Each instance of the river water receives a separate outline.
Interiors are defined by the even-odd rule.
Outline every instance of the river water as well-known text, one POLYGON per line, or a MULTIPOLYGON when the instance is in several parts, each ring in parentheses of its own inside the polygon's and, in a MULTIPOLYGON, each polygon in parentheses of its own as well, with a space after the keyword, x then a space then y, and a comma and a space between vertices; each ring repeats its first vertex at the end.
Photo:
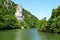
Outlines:
POLYGON ((49 33, 39 32, 38 32, 36 28, 31 28, 33 29, 16 29, 10 30, 0 31, 0 40, 60 40, 60 34, 49 33))

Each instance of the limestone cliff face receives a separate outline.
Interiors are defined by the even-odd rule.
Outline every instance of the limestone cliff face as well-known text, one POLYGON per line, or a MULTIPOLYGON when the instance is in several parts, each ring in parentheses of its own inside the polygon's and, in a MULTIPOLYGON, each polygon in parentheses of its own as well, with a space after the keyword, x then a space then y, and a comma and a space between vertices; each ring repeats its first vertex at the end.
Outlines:
MULTIPOLYGON (((18 5, 17 4, 16 9, 15 15, 18 21, 24 21, 24 16, 22 14, 22 8, 23 10, 22 6, 18 5)), ((4 6, 9 9, 9 7, 12 7, 13 5, 12 1, 10 0, 4 0, 3 3, 4 6)))
POLYGON ((24 16, 22 14, 22 6, 18 5, 17 6, 16 10, 15 15, 18 21, 24 21, 24 16))

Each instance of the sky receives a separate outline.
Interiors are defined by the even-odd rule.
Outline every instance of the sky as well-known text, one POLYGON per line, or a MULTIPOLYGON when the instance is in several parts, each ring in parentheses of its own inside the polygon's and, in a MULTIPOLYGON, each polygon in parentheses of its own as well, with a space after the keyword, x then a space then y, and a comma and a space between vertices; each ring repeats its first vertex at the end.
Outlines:
POLYGON ((45 17, 47 17, 47 19, 49 19, 51 15, 52 11, 52 9, 57 8, 60 4, 60 0, 11 0, 17 4, 21 5, 22 7, 30 12, 39 19, 41 19, 45 17))

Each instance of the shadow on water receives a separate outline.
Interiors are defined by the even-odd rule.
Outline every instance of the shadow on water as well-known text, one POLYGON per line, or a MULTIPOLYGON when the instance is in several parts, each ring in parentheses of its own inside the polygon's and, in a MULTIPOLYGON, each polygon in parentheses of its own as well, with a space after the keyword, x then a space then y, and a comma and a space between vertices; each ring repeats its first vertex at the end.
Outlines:
POLYGON ((0 31, 0 40, 15 40, 15 38, 16 30, 7 30, 3 31, 4 30, 0 31))

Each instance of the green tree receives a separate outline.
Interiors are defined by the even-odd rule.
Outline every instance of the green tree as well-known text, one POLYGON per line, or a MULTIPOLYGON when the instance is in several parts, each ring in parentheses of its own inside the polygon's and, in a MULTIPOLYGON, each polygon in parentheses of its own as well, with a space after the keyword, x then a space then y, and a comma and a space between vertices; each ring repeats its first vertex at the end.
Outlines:
POLYGON ((46 17, 44 17, 44 18, 38 21, 38 30, 43 31, 45 31, 47 26, 48 20, 47 22, 46 17))

